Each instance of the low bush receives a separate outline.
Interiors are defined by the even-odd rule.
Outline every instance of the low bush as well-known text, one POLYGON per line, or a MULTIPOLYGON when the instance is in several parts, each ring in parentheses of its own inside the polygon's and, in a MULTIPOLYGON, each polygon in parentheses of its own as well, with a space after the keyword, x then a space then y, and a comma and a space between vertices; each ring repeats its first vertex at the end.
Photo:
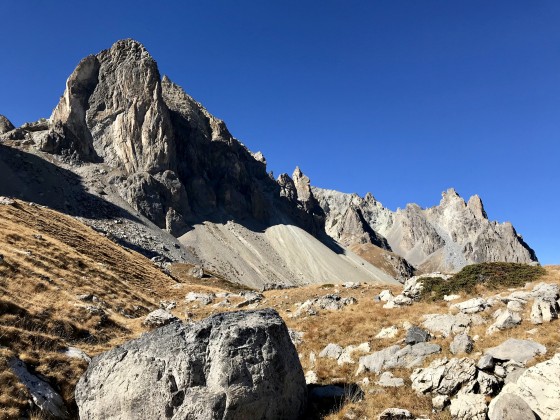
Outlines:
POLYGON ((470 265, 465 267, 459 272, 447 280, 437 277, 422 277, 419 281, 423 282, 423 289, 421 299, 434 301, 443 299, 444 295, 463 293, 468 294, 474 294, 477 287, 481 286, 491 290, 502 288, 517 287, 523 287, 525 283, 534 281, 545 274, 545 269, 539 266, 534 266, 526 264, 498 262, 490 262, 470 265))

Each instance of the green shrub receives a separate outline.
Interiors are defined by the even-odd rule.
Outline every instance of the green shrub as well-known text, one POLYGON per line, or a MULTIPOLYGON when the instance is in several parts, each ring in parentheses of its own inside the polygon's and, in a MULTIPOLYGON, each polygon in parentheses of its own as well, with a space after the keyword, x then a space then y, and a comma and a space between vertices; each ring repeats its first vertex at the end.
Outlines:
POLYGON ((545 269, 539 266, 534 266, 525 264, 497 262, 490 262, 470 265, 465 267, 459 272, 447 280, 444 280, 438 277, 424 277, 418 280, 423 282, 423 287, 421 299, 434 301, 443 299, 444 295, 455 294, 460 293, 473 294, 477 285, 481 285, 492 290, 501 288, 516 287, 523 287, 525 283, 534 281, 545 274, 545 269))

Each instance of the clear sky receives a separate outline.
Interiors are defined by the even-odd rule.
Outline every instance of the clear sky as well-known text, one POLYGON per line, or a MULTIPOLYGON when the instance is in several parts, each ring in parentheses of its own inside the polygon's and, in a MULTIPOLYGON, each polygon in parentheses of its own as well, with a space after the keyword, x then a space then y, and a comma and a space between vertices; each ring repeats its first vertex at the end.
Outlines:
POLYGON ((0 70, 0 112, 17 124, 49 116, 64 88, 64 82, 81 58, 107 48, 117 39, 132 37, 143 43, 158 62, 160 70, 228 124, 230 131, 253 151, 262 150, 273 173, 291 172, 298 164, 316 186, 363 194, 368 191, 392 210, 414 201, 424 207, 438 204, 441 191, 453 186, 464 198, 479 193, 492 220, 510 221, 536 251, 543 264, 560 263, 560 1, 421 0, 348 1, 263 0, 154 2, 140 1, 6 1, 2 3, 0 70))

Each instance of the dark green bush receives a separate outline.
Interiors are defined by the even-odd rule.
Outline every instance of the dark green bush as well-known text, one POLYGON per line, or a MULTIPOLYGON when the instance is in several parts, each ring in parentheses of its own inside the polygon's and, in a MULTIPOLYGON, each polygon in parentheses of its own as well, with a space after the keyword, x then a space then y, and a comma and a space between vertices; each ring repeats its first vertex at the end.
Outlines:
POLYGON ((497 262, 490 262, 470 265, 465 267, 459 272, 447 280, 444 280, 438 277, 423 277, 421 280, 424 286, 421 297, 424 300, 429 300, 434 301, 443 299, 444 295, 455 294, 460 293, 473 294, 477 285, 481 285, 489 289, 494 289, 514 287, 523 287, 525 283, 534 281, 545 274, 545 269, 539 266, 534 266, 525 264, 497 262))

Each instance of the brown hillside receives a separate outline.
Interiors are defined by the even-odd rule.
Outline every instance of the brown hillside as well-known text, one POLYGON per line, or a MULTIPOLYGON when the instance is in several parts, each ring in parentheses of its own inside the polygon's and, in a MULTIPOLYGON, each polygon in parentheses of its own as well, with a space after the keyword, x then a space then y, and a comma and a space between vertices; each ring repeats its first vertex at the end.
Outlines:
MULTIPOLYGON (((16 356, 26 362, 29 367, 48 378, 51 383, 56 385, 69 406, 73 406, 73 388, 79 376, 86 366, 80 359, 72 359, 61 353, 70 346, 77 347, 91 355, 95 355, 139 334, 146 329, 140 325, 144 315, 157 308, 161 300, 179 299, 185 296, 184 286, 165 274, 149 260, 139 254, 121 247, 75 219, 52 210, 20 201, 0 205, 0 254, 4 257, 0 268, 0 418, 19 418, 26 410, 28 397, 24 388, 7 368, 8 357, 16 356)), ((205 290, 204 286, 192 286, 188 290, 205 290)))

